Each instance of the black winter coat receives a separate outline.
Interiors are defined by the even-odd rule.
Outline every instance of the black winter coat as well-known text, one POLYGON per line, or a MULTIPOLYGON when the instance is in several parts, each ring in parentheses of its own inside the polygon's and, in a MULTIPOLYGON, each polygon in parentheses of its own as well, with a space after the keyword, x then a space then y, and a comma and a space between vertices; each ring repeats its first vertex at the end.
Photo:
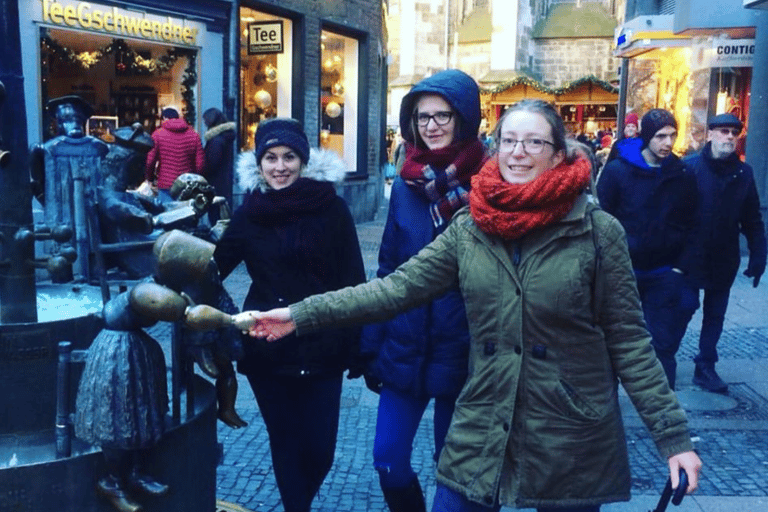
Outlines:
POLYGON ((640 272, 650 272, 665 268, 675 267, 687 273, 690 268, 698 221, 698 194, 695 176, 685 168, 681 160, 674 155, 667 157, 659 168, 651 168, 645 162, 638 147, 630 146, 624 151, 619 147, 619 156, 605 165, 597 185, 597 190, 600 206, 619 220, 626 232, 633 269, 640 272))
MULTIPOLYGON (((255 222, 245 209, 245 204, 236 210, 226 231, 216 249, 214 257, 223 278, 229 274, 243 261, 252 280, 242 310, 267 310, 288 305, 311 295, 365 282, 364 268, 356 231, 351 214, 343 199, 336 196, 329 207, 278 225, 264 225, 255 222)), ((246 374, 254 373, 309 377, 339 372, 349 367, 359 347, 359 328, 332 329, 300 337, 290 335, 276 344, 252 338, 244 340, 244 358, 238 362, 238 372, 246 374)))
POLYGON ((217 195, 224 196, 231 205, 233 186, 233 151, 236 134, 235 129, 235 123, 229 122, 212 127, 204 135, 206 142, 204 149, 206 165, 204 175, 209 183, 215 188, 217 195))
POLYGON ((695 173, 699 187, 701 210, 701 225, 695 252, 695 264, 691 273, 692 282, 700 288, 719 289, 729 289, 732 285, 741 262, 739 232, 745 235, 749 250, 749 267, 754 269, 758 275, 764 271, 766 263, 766 234, 760 211, 760 204, 751 166, 741 161, 735 153, 725 160, 712 159, 711 144, 707 143, 701 152, 684 159, 684 163, 695 173))

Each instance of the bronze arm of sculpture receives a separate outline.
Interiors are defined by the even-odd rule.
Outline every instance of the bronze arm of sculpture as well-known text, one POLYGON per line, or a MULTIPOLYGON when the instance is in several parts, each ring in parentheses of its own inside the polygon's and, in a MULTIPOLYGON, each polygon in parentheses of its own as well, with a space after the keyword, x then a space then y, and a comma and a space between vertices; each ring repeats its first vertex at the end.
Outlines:
POLYGON ((246 333, 253 323, 251 312, 245 312, 234 315, 230 315, 208 305, 195 305, 185 293, 178 293, 166 287, 156 283, 144 282, 136 285, 130 292, 129 301, 132 309, 141 316, 157 320, 170 322, 183 321, 186 326, 195 330, 213 330, 233 326, 246 333))

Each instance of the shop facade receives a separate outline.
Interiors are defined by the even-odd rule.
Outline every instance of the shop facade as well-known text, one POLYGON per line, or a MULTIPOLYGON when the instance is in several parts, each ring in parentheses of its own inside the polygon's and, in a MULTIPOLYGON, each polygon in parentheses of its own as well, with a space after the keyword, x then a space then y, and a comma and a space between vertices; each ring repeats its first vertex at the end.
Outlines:
MULTIPOLYGON (((275 116, 293 117, 303 122, 311 144, 336 151, 346 163, 349 175, 337 191, 346 199, 357 221, 372 220, 383 198, 382 160, 385 156, 384 97, 386 74, 386 59, 381 0, 336 0, 320 4, 313 0, 255 1, 221 0, 94 2, 71 0, 35 0, 19 6, 26 15, 20 22, 21 44, 25 57, 24 68, 28 141, 31 145, 56 136, 54 125, 43 107, 49 99, 75 93, 90 103, 95 111, 87 126, 88 133, 108 140, 115 129, 138 122, 150 133, 161 123, 160 112, 165 106, 175 106, 200 134, 206 132, 201 113, 214 106, 238 125, 237 152, 253 149, 253 135, 260 121, 275 116)), ((242 200, 242 191, 235 187, 234 207, 242 200)))
POLYGON ((54 126, 44 107, 49 99, 72 94, 82 97, 93 107, 94 113, 86 126, 88 133, 109 141, 115 129, 139 122, 149 134, 159 126, 162 107, 175 106, 198 132, 204 130, 200 113, 210 107, 224 108, 227 87, 225 70, 227 37, 232 3, 225 1, 157 2, 99 3, 65 0, 39 0, 25 4, 27 16, 20 22, 22 52, 30 58, 24 59, 25 92, 29 143, 42 142, 56 135, 54 126))
POLYGON ((347 201, 356 221, 372 220, 383 196, 381 165, 387 155, 384 146, 386 55, 382 32, 382 3, 376 0, 339 0, 320 3, 305 0, 253 1, 242 0, 238 8, 237 37, 239 42, 237 111, 240 121, 238 142, 240 151, 252 150, 254 135, 260 121, 276 116, 296 118, 302 121, 311 145, 335 151, 344 161, 348 170, 347 179, 337 190, 347 201))
POLYGON ((673 13, 636 15, 627 12, 628 20, 617 31, 615 55, 623 58, 622 86, 625 90, 619 105, 620 113, 635 112, 641 116, 652 108, 663 108, 673 112, 678 123, 678 138, 674 149, 679 155, 698 151, 706 143, 708 119, 715 115, 726 113, 734 114, 746 125, 736 148, 742 159, 746 159, 747 140, 752 133, 751 122, 752 100, 755 96, 753 74, 756 58, 760 51, 755 42, 755 21, 751 12, 743 8, 740 1, 726 0, 727 5, 677 1, 673 13))

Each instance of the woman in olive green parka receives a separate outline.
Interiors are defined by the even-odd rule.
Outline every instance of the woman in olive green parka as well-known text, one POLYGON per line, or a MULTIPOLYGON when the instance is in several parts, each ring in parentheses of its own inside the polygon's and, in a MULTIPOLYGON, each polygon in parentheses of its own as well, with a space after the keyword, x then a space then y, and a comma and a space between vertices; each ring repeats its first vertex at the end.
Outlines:
POLYGON ((583 507, 597 511, 600 504, 630 499, 630 473, 618 395, 618 383, 624 387, 651 434, 661 456, 668 460, 674 487, 681 467, 689 474, 689 492, 696 488, 700 461, 692 449, 686 419, 654 353, 644 321, 622 227, 615 219, 590 203, 583 191, 588 186, 590 170, 586 160, 568 158, 562 122, 550 105, 528 99, 511 108, 500 121, 496 131, 497 154, 473 180, 470 207, 459 212, 444 233, 389 276, 351 288, 312 297, 286 308, 255 315, 253 335, 274 340, 295 329, 300 334, 332 326, 381 320, 428 301, 457 286, 464 297, 471 338, 469 376, 459 397, 437 468, 438 489, 433 510, 498 510, 501 505, 561 510, 583 507))

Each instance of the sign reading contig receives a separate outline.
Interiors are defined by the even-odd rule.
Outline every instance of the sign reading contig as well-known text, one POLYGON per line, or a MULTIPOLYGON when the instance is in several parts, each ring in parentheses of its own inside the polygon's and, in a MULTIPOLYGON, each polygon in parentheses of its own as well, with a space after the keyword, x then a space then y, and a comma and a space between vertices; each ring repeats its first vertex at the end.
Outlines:
POLYGON ((86 2, 74 2, 66 0, 41 0, 42 11, 39 16, 40 21, 69 28, 111 33, 115 35, 155 40, 170 43, 189 45, 195 45, 200 29, 189 24, 189 22, 169 17, 165 18, 144 13, 99 5, 86 2))

